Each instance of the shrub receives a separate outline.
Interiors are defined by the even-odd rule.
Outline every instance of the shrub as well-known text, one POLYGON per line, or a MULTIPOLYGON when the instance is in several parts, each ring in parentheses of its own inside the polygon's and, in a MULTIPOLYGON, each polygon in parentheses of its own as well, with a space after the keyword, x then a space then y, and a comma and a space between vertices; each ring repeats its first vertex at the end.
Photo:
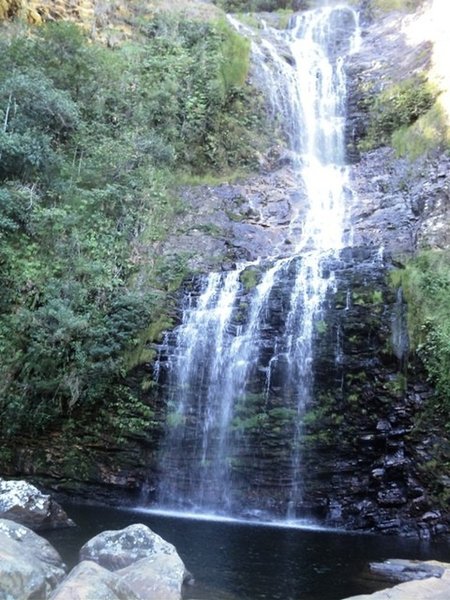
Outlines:
POLYGON ((362 141, 361 146, 363 150, 390 143, 392 134, 399 129, 409 127, 432 107, 436 99, 437 93, 423 75, 393 85, 384 90, 370 100, 368 106, 370 122, 366 138, 362 141))
POLYGON ((423 362, 429 377, 436 389, 438 401, 450 416, 450 250, 429 250, 421 252, 416 258, 409 261, 404 269, 399 269, 393 272, 392 281, 395 286, 401 286, 408 305, 408 327, 412 349, 423 362))

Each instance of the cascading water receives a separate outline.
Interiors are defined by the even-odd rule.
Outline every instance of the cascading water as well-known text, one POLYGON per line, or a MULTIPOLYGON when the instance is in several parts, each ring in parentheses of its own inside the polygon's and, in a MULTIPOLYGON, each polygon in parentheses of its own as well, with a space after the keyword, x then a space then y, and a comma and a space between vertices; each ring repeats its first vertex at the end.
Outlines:
POLYGON ((302 506, 302 473, 301 456, 302 414, 311 399, 313 383, 314 338, 327 292, 333 285, 333 275, 325 267, 326 260, 343 247, 346 209, 350 195, 344 158, 345 88, 343 57, 353 49, 357 30, 357 15, 348 7, 325 7, 302 13, 294 18, 289 29, 283 32, 266 28, 258 41, 253 41, 253 53, 260 84, 266 92, 272 113, 280 118, 287 133, 299 184, 305 191, 305 201, 299 205, 290 224, 291 256, 276 257, 264 264, 241 265, 227 274, 213 273, 202 281, 200 289, 186 297, 182 323, 166 340, 165 384, 168 391, 169 416, 166 436, 161 453, 160 507, 230 514, 241 514, 243 505, 250 509, 271 511, 274 507, 259 498, 258 486, 272 485, 282 490, 277 501, 286 515, 296 517, 302 506), (249 272, 260 279, 252 291, 246 290, 244 275, 249 272), (275 453, 271 445, 278 431, 283 437, 275 453))

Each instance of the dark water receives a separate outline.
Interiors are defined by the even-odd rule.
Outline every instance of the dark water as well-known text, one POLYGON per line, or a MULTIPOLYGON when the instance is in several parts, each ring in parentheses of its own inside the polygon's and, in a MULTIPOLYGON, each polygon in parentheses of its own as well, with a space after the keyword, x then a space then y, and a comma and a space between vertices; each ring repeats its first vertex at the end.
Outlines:
POLYGON ((206 600, 339 600, 347 596, 372 592, 387 586, 383 582, 371 580, 364 570, 369 561, 391 558, 409 558, 436 559, 450 561, 450 545, 384 536, 364 535, 229 522, 209 521, 149 514, 144 512, 87 506, 65 506, 67 511, 79 527, 48 533, 47 538, 59 551, 70 566, 76 563, 78 551, 82 544, 102 530, 122 528, 132 523, 140 522, 147 525, 164 538, 176 546, 181 557, 195 578, 195 584, 186 591, 186 598, 206 600))

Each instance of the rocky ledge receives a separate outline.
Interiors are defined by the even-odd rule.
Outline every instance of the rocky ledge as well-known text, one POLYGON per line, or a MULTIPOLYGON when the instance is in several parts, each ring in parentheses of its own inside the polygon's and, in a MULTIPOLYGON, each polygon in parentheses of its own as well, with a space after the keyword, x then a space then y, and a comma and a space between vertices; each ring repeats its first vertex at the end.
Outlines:
POLYGON ((0 478, 0 518, 13 520, 34 530, 54 529, 61 527, 69 527, 74 525, 73 521, 70 519, 62 508, 54 499, 38 490, 36 487, 25 481, 7 481, 0 478))
POLYGON ((404 582, 393 587, 376 592, 372 594, 353 596, 344 600, 447 600, 450 596, 450 564, 436 561, 429 561, 425 562, 395 559, 391 559, 381 563, 371 563, 370 570, 374 573, 387 579, 404 582))

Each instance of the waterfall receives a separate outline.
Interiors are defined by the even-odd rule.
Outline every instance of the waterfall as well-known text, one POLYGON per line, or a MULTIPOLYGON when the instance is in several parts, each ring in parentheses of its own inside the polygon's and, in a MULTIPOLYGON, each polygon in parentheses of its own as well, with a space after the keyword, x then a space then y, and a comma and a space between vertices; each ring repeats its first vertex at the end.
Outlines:
MULTIPOLYGON (((272 259, 264 263, 242 264, 228 273, 212 273, 201 281, 199 288, 185 296, 182 324, 167 338, 164 387, 167 391, 169 413, 166 436, 161 451, 160 507, 236 515, 248 511, 280 512, 292 518, 300 516, 302 509, 302 467, 301 460, 302 416, 313 395, 314 336, 320 327, 323 304, 335 281, 325 264, 350 240, 346 228, 346 208, 351 198, 345 161, 344 133, 345 117, 345 87, 344 58, 353 50, 357 36, 357 14, 348 7, 325 7, 297 14, 285 32, 267 27, 251 40, 258 83, 265 93, 272 116, 280 120, 292 152, 294 169, 305 194, 290 223, 292 256, 272 259), (258 492, 259 487, 270 486, 280 490, 275 501, 264 499, 258 492), (249 268, 258 279, 252 289, 246 289, 245 281, 249 268)), ((234 21, 234 25, 250 36, 250 30, 234 21)))

